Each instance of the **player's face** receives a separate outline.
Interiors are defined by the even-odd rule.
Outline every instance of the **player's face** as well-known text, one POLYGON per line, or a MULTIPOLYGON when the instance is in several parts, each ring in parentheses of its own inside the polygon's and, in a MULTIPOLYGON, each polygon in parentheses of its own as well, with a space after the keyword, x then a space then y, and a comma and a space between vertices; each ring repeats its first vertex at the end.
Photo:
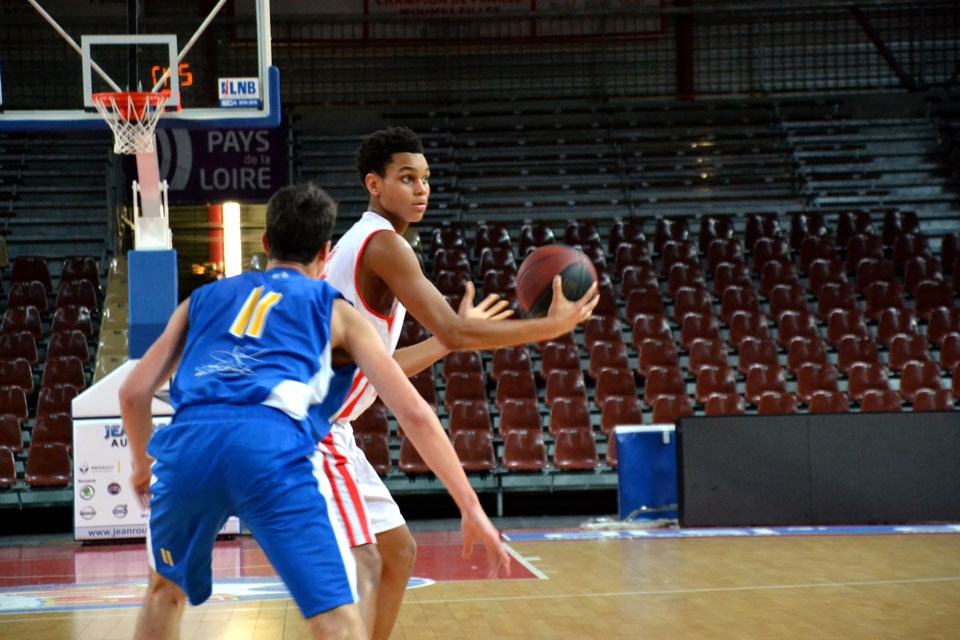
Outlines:
POLYGON ((429 166, 423 154, 397 153, 392 156, 392 162, 386 167, 384 176, 381 181, 381 191, 379 195, 379 203, 386 216, 408 224, 418 222, 422 219, 427 207, 430 193, 429 179, 430 175, 429 166))

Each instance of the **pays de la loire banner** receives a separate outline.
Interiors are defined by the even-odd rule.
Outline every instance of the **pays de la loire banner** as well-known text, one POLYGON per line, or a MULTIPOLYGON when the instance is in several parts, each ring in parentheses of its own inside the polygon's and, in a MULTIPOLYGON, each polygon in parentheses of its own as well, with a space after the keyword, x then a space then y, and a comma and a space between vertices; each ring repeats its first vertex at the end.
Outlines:
POLYGON ((168 197, 171 205, 196 205, 233 200, 247 203, 266 202, 275 191, 288 184, 287 133, 283 126, 275 129, 243 129, 209 130, 157 129, 157 142, 160 179, 168 181, 168 197))

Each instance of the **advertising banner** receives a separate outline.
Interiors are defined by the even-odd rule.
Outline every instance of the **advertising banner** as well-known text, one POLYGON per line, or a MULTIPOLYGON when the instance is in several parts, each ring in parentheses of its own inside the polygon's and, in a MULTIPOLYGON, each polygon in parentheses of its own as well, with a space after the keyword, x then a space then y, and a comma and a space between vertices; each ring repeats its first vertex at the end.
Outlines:
POLYGON ((214 130, 160 129, 156 132, 160 179, 168 182, 169 203, 173 206, 202 205, 233 200, 244 203, 266 202, 278 189, 288 184, 287 134, 284 126, 274 129, 238 129, 214 130))

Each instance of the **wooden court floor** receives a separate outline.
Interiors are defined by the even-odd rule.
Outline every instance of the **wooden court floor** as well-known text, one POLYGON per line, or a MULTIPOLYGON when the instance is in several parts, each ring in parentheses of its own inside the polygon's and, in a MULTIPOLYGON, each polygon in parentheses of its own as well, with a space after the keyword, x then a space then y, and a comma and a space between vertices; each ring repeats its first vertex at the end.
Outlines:
MULTIPOLYGON (((960 527, 953 533, 926 534, 788 535, 698 535, 686 537, 632 537, 619 532, 590 534, 586 539, 568 539, 578 532, 507 531, 518 571, 511 579, 483 580, 483 558, 459 559, 455 533, 419 532, 420 554, 414 576, 432 576, 425 585, 409 589, 394 636, 395 640, 560 639, 720 638, 960 639, 960 527)), ((87 548, 65 542, 0 547, 0 639, 101 640, 130 637, 140 592, 117 587, 143 577, 142 550, 134 546, 87 548), (53 607, 5 614, 3 604, 37 586, 57 590, 72 581, 82 593, 63 596, 53 607), (96 604, 105 593, 109 602, 96 604)), ((186 610, 181 638, 291 640, 307 637, 300 614, 289 599, 254 599, 210 603, 186 610)), ((252 540, 226 543, 219 560, 242 568, 243 575, 273 575, 252 540)))

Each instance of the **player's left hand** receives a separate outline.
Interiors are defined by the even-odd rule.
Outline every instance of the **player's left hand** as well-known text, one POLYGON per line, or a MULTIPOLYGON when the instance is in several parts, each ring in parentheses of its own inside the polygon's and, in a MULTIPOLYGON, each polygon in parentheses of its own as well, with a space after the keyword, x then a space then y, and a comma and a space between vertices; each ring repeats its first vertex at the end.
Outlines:
POLYGON ((496 294, 491 294, 485 297, 478 305, 474 306, 473 301, 475 293, 475 287, 471 281, 466 281, 464 289, 464 294, 458 310, 459 315, 464 318, 474 318, 494 320, 501 320, 512 316, 514 312, 509 306, 509 301, 496 294))

